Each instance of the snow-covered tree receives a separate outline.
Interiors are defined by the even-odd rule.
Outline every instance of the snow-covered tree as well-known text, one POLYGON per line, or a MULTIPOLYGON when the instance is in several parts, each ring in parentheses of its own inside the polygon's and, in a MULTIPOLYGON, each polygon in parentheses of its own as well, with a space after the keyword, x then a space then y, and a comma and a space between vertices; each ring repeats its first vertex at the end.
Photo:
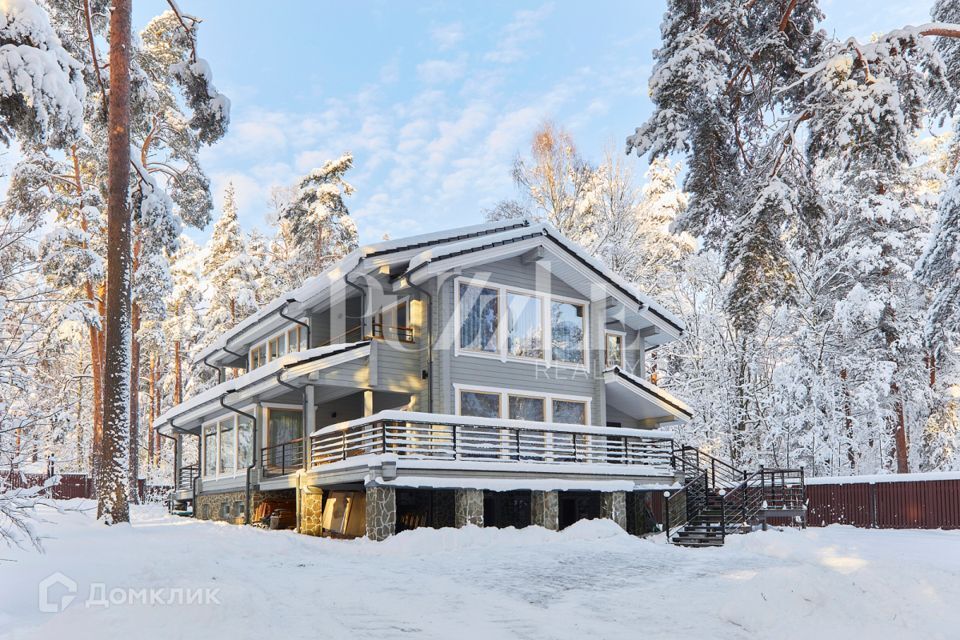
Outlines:
POLYGON ((224 201, 222 213, 214 226, 203 267, 203 274, 210 289, 209 306, 206 312, 205 322, 208 329, 217 332, 231 327, 257 309, 257 280, 259 276, 254 258, 250 255, 239 222, 233 185, 229 183, 224 193, 224 201))
POLYGON ((345 174, 353 166, 353 156, 348 153, 336 159, 329 161, 300 180, 296 193, 279 211, 279 222, 289 242, 287 249, 290 253, 285 260, 284 268, 295 270, 284 275, 295 287, 306 278, 319 273, 358 246, 358 236, 356 226, 350 215, 345 199, 353 193, 354 189, 345 179, 345 174))

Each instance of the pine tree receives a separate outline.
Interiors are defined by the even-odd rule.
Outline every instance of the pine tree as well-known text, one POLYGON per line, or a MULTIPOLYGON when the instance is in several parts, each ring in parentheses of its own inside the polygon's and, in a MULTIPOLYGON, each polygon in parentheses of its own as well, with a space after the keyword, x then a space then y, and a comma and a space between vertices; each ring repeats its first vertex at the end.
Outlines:
POLYGON ((215 334, 230 327, 257 310, 257 281, 260 274, 255 260, 249 253, 239 222, 233 185, 229 183, 224 194, 223 213, 214 226, 203 267, 203 274, 210 288, 210 302, 206 314, 206 327, 215 334))
POLYGON ((344 199, 353 193, 354 189, 345 179, 345 174, 353 166, 353 156, 347 153, 308 174, 300 181, 295 196, 281 208, 279 220, 290 241, 288 262, 284 267, 295 269, 286 275, 296 287, 307 277, 318 274, 358 246, 358 236, 356 227, 344 199))

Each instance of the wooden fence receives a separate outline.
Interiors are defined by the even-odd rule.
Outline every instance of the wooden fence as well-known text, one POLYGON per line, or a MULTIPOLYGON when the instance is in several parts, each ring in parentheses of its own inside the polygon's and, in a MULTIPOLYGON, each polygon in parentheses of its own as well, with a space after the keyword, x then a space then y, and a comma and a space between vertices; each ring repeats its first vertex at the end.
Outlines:
POLYGON ((859 527, 873 528, 960 529, 960 474, 931 473, 853 478, 818 478, 808 480, 806 489, 808 502, 808 526, 825 526, 831 524, 847 524, 859 527))
MULTIPOLYGON (((94 498, 92 479, 85 474, 71 473, 60 474, 60 482, 51 488, 51 497, 55 499, 94 498)), ((22 474, 18 472, 0 472, 0 480, 9 489, 36 487, 43 484, 48 477, 44 474, 22 474)), ((166 493, 171 487, 164 487, 146 486, 144 478, 138 480, 138 490, 140 501, 145 501, 147 494, 166 493)))

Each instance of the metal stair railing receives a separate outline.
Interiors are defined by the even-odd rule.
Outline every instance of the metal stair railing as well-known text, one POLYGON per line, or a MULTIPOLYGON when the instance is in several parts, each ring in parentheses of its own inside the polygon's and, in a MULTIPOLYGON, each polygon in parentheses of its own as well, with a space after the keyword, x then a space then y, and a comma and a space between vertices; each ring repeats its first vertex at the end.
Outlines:
POLYGON ((664 524, 666 536, 669 542, 671 530, 675 532, 681 529, 702 512, 706 505, 709 490, 707 472, 704 471, 672 494, 668 491, 664 492, 665 496, 664 505, 664 524))
POLYGON ((708 472, 708 480, 710 488, 727 488, 736 486, 748 476, 746 472, 721 459, 715 457, 689 445, 684 445, 674 450, 674 466, 683 473, 685 479, 689 479, 702 472, 708 472))

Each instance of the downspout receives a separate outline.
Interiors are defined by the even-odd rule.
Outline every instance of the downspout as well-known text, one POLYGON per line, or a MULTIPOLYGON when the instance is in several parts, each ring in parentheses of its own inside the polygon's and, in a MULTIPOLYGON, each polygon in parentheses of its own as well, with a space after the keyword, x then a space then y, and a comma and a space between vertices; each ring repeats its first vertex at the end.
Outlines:
MULTIPOLYGON (((296 302, 296 299, 292 298, 285 301, 285 303, 279 312, 280 317, 301 326, 305 328, 306 334, 307 349, 312 348, 311 337, 311 329, 309 324, 285 314, 286 310, 291 303, 296 302)), ((288 349, 289 351, 289 344, 288 349)))
MULTIPOLYGON (((301 472, 305 468, 307 457, 306 410, 306 387, 299 388, 282 380, 281 376, 284 372, 283 368, 276 374, 276 382, 281 385, 295 391, 300 391, 302 396, 301 427, 301 451, 302 449, 301 472)), ((297 509, 296 510, 296 531, 299 533, 301 529, 301 518, 302 508, 300 504, 302 499, 301 493, 300 480, 302 473, 298 473, 296 496, 297 509)))
POLYGON ((432 295, 425 289, 414 283, 411 279, 407 278, 409 286, 420 293, 427 298, 428 302, 427 315, 427 334, 429 337, 427 341, 427 372, 428 412, 435 412, 433 400, 433 345, 435 337, 433 331, 433 306, 432 295))
POLYGON ((352 270, 344 275, 344 283, 360 292, 360 333, 359 340, 363 340, 366 335, 365 328, 366 312, 366 289, 351 281, 349 277, 353 272, 352 270))
MULTIPOLYGON (((250 525, 251 493, 250 481, 251 471, 256 465, 256 456, 254 451, 252 457, 251 463, 245 469, 245 516, 244 525, 250 525)), ((251 419, 253 423, 253 442, 250 444, 255 444, 256 438, 257 424, 258 422, 255 414, 251 414, 226 404, 225 401, 226 393, 219 398, 219 402, 222 407, 239 415, 247 417, 251 419)), ((236 432, 237 443, 239 441, 239 428, 236 432)))
POLYGON ((223 371, 221 368, 211 364, 207 361, 210 355, 203 357, 202 361, 205 365, 216 370, 217 372, 218 384, 219 384, 224 382, 223 377, 223 371))

